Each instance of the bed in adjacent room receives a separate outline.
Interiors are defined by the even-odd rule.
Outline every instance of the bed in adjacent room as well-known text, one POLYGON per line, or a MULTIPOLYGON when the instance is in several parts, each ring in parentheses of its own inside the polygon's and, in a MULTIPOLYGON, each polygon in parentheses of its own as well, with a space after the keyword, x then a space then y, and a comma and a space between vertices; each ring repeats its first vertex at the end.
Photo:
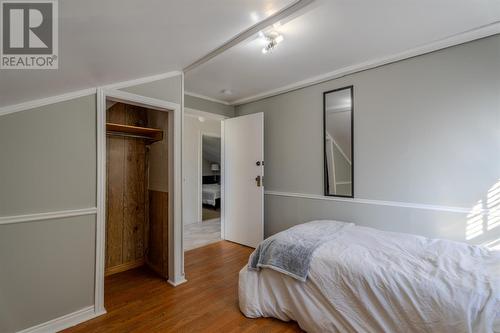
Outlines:
POLYGON ((487 332, 500 332, 500 252, 491 251, 485 248, 452 241, 431 239, 413 235, 381 231, 348 223, 332 221, 315 221, 291 228, 264 241, 251 256, 249 264, 240 271, 239 290, 240 309, 248 317, 274 317, 285 321, 294 320, 307 332, 487 332))
POLYGON ((221 193, 221 188, 220 184, 215 183, 211 183, 209 184, 203 183, 202 186, 202 203, 206 205, 210 205, 214 207, 216 207, 221 204, 220 203, 221 193))

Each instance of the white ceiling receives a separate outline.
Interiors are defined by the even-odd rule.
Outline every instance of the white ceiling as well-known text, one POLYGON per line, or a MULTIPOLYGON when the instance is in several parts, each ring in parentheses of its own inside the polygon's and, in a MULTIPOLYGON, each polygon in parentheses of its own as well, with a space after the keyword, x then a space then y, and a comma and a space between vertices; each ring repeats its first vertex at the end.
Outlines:
MULTIPOLYGON (((59 70, 0 70, 0 107, 78 90, 182 69, 221 45, 239 33, 290 4, 296 0, 225 0, 211 1, 189 0, 59 0, 60 19, 59 54, 59 70)), ((186 74, 186 91, 230 102, 257 95, 322 74, 366 61, 400 52, 495 22, 500 21, 500 0, 316 0, 280 24, 278 29, 285 39, 272 54, 262 55, 263 41, 252 37, 186 74), (227 88, 234 93, 229 96, 220 92, 227 88)))
POLYGON ((0 70, 0 106, 9 105, 101 85, 153 75, 175 70, 180 70, 219 46, 237 34, 293 2, 292 0, 221 0, 215 1, 179 0, 59 0, 60 32, 59 70, 0 70))
POLYGON ((500 1, 494 0, 315 0, 312 4, 304 8, 287 22, 283 22, 277 30, 284 36, 284 40, 271 54, 262 54, 263 41, 256 36, 232 48, 201 66, 187 73, 185 79, 185 87, 187 91, 232 103, 313 77, 368 61, 393 55, 496 22, 500 21, 500 1), (233 93, 230 97, 221 92, 227 88, 233 93))

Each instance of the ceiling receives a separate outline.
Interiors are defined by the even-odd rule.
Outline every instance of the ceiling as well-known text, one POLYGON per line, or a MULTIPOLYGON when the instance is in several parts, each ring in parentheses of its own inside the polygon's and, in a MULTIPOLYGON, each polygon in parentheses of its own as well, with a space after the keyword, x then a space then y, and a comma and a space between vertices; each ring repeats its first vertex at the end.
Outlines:
POLYGON ((189 0, 65 0, 59 2, 59 70, 0 70, 0 106, 4 106, 88 88, 182 69, 222 44, 237 34, 293 2, 292 0, 225 0, 211 1, 189 0))
MULTIPOLYGON (((0 107, 74 91, 163 73, 184 68, 223 44, 244 30, 295 2, 297 0, 226 0, 210 1, 188 0, 65 0, 59 2, 59 70, 0 70, 0 107)), ((282 22, 277 29, 284 37, 284 41, 272 52, 265 55, 260 52, 265 42, 254 36, 233 47, 186 74, 185 91, 232 103, 322 74, 403 51, 489 24, 500 21, 500 0, 315 0, 282 22), (226 89, 232 91, 230 95, 221 92, 226 89)))
POLYGON ((256 36, 245 41, 187 73, 185 77, 185 87, 186 91, 237 104, 253 96, 260 95, 303 80, 375 59, 386 57, 434 42, 458 34, 500 21, 500 1, 496 0, 362 0, 316 0, 275 29, 284 36, 284 40, 272 53, 262 54, 261 50, 266 43, 256 36), (221 92, 226 89, 231 90, 231 96, 221 92))

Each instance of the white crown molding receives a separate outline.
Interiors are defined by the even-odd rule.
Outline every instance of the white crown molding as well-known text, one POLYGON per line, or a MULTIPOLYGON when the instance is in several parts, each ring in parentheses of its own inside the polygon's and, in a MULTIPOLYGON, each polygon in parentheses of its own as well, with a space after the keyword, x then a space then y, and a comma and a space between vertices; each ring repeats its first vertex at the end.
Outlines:
POLYGON ((107 312, 95 312, 94 306, 89 306, 74 312, 57 318, 41 324, 20 331, 17 333, 40 333, 57 332, 76 325, 80 323, 84 322, 104 314, 107 312))
POLYGON ((89 208, 72 210, 58 211, 42 213, 31 214, 11 216, 6 216, 0 217, 0 225, 20 223, 39 221, 56 219, 72 217, 80 216, 97 214, 97 207, 93 207, 89 208))
POLYGON ((451 206, 435 205, 414 203, 394 201, 377 200, 357 198, 348 198, 325 196, 319 195, 287 192, 271 191, 265 191, 265 195, 271 195, 285 197, 302 198, 306 199, 342 202, 356 204, 363 204, 394 207, 403 208, 407 208, 436 211, 458 213, 467 214, 473 212, 477 214, 495 214, 495 212, 488 209, 477 209, 462 207, 451 206))
MULTIPOLYGON (((49 97, 30 101, 8 106, 0 107, 0 116, 40 107, 65 101, 87 96, 96 94, 98 88, 89 88, 59 95, 49 97)), ((122 89, 128 87, 139 85, 164 79, 171 77, 180 76, 184 74, 180 71, 174 71, 166 73, 121 82, 103 86, 106 89, 122 89)))
POLYGON ((96 88, 91 88, 89 89, 85 89, 72 92, 50 97, 39 99, 8 106, 0 107, 0 116, 1 116, 21 111, 27 110, 44 106, 61 102, 74 99, 91 95, 96 94, 96 88))
POLYGON ((181 71, 171 71, 156 75, 139 78, 126 81, 123 81, 102 86, 102 88, 106 89, 110 89, 117 90, 125 88, 143 84, 161 80, 172 77, 184 75, 181 71))
POLYGON ((252 102, 269 97, 281 94, 341 77, 395 62, 429 53, 475 40, 498 34, 500 33, 500 20, 496 22, 457 34, 434 42, 402 52, 376 59, 346 67, 330 72, 300 81, 272 90, 236 100, 229 104, 238 105, 252 102))
POLYGON ((189 96, 207 100, 213 102, 214 102, 225 105, 232 105, 229 102, 206 96, 199 94, 198 94, 191 92, 185 91, 184 94, 189 96))
POLYGON ((221 121, 225 119, 228 119, 229 117, 222 115, 213 113, 185 107, 184 110, 184 115, 187 116, 197 118, 201 116, 201 117, 205 117, 205 118, 217 121, 221 121))

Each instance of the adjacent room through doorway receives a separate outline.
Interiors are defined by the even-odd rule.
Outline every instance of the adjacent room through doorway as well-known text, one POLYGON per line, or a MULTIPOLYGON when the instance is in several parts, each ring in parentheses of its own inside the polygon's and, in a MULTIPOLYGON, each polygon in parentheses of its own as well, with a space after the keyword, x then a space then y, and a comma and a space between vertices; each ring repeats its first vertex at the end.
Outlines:
POLYGON ((188 110, 185 114, 184 143, 185 147, 183 160, 184 180, 184 191, 183 195, 184 201, 183 213, 184 229, 184 251, 204 246, 221 240, 221 216, 222 212, 221 179, 223 171, 221 160, 221 118, 214 118, 201 111, 188 110))
POLYGON ((202 222, 206 223, 211 222, 216 222, 217 219, 220 223, 221 184, 220 177, 221 143, 221 138, 208 135, 202 135, 202 198, 201 202, 202 206, 202 222))

